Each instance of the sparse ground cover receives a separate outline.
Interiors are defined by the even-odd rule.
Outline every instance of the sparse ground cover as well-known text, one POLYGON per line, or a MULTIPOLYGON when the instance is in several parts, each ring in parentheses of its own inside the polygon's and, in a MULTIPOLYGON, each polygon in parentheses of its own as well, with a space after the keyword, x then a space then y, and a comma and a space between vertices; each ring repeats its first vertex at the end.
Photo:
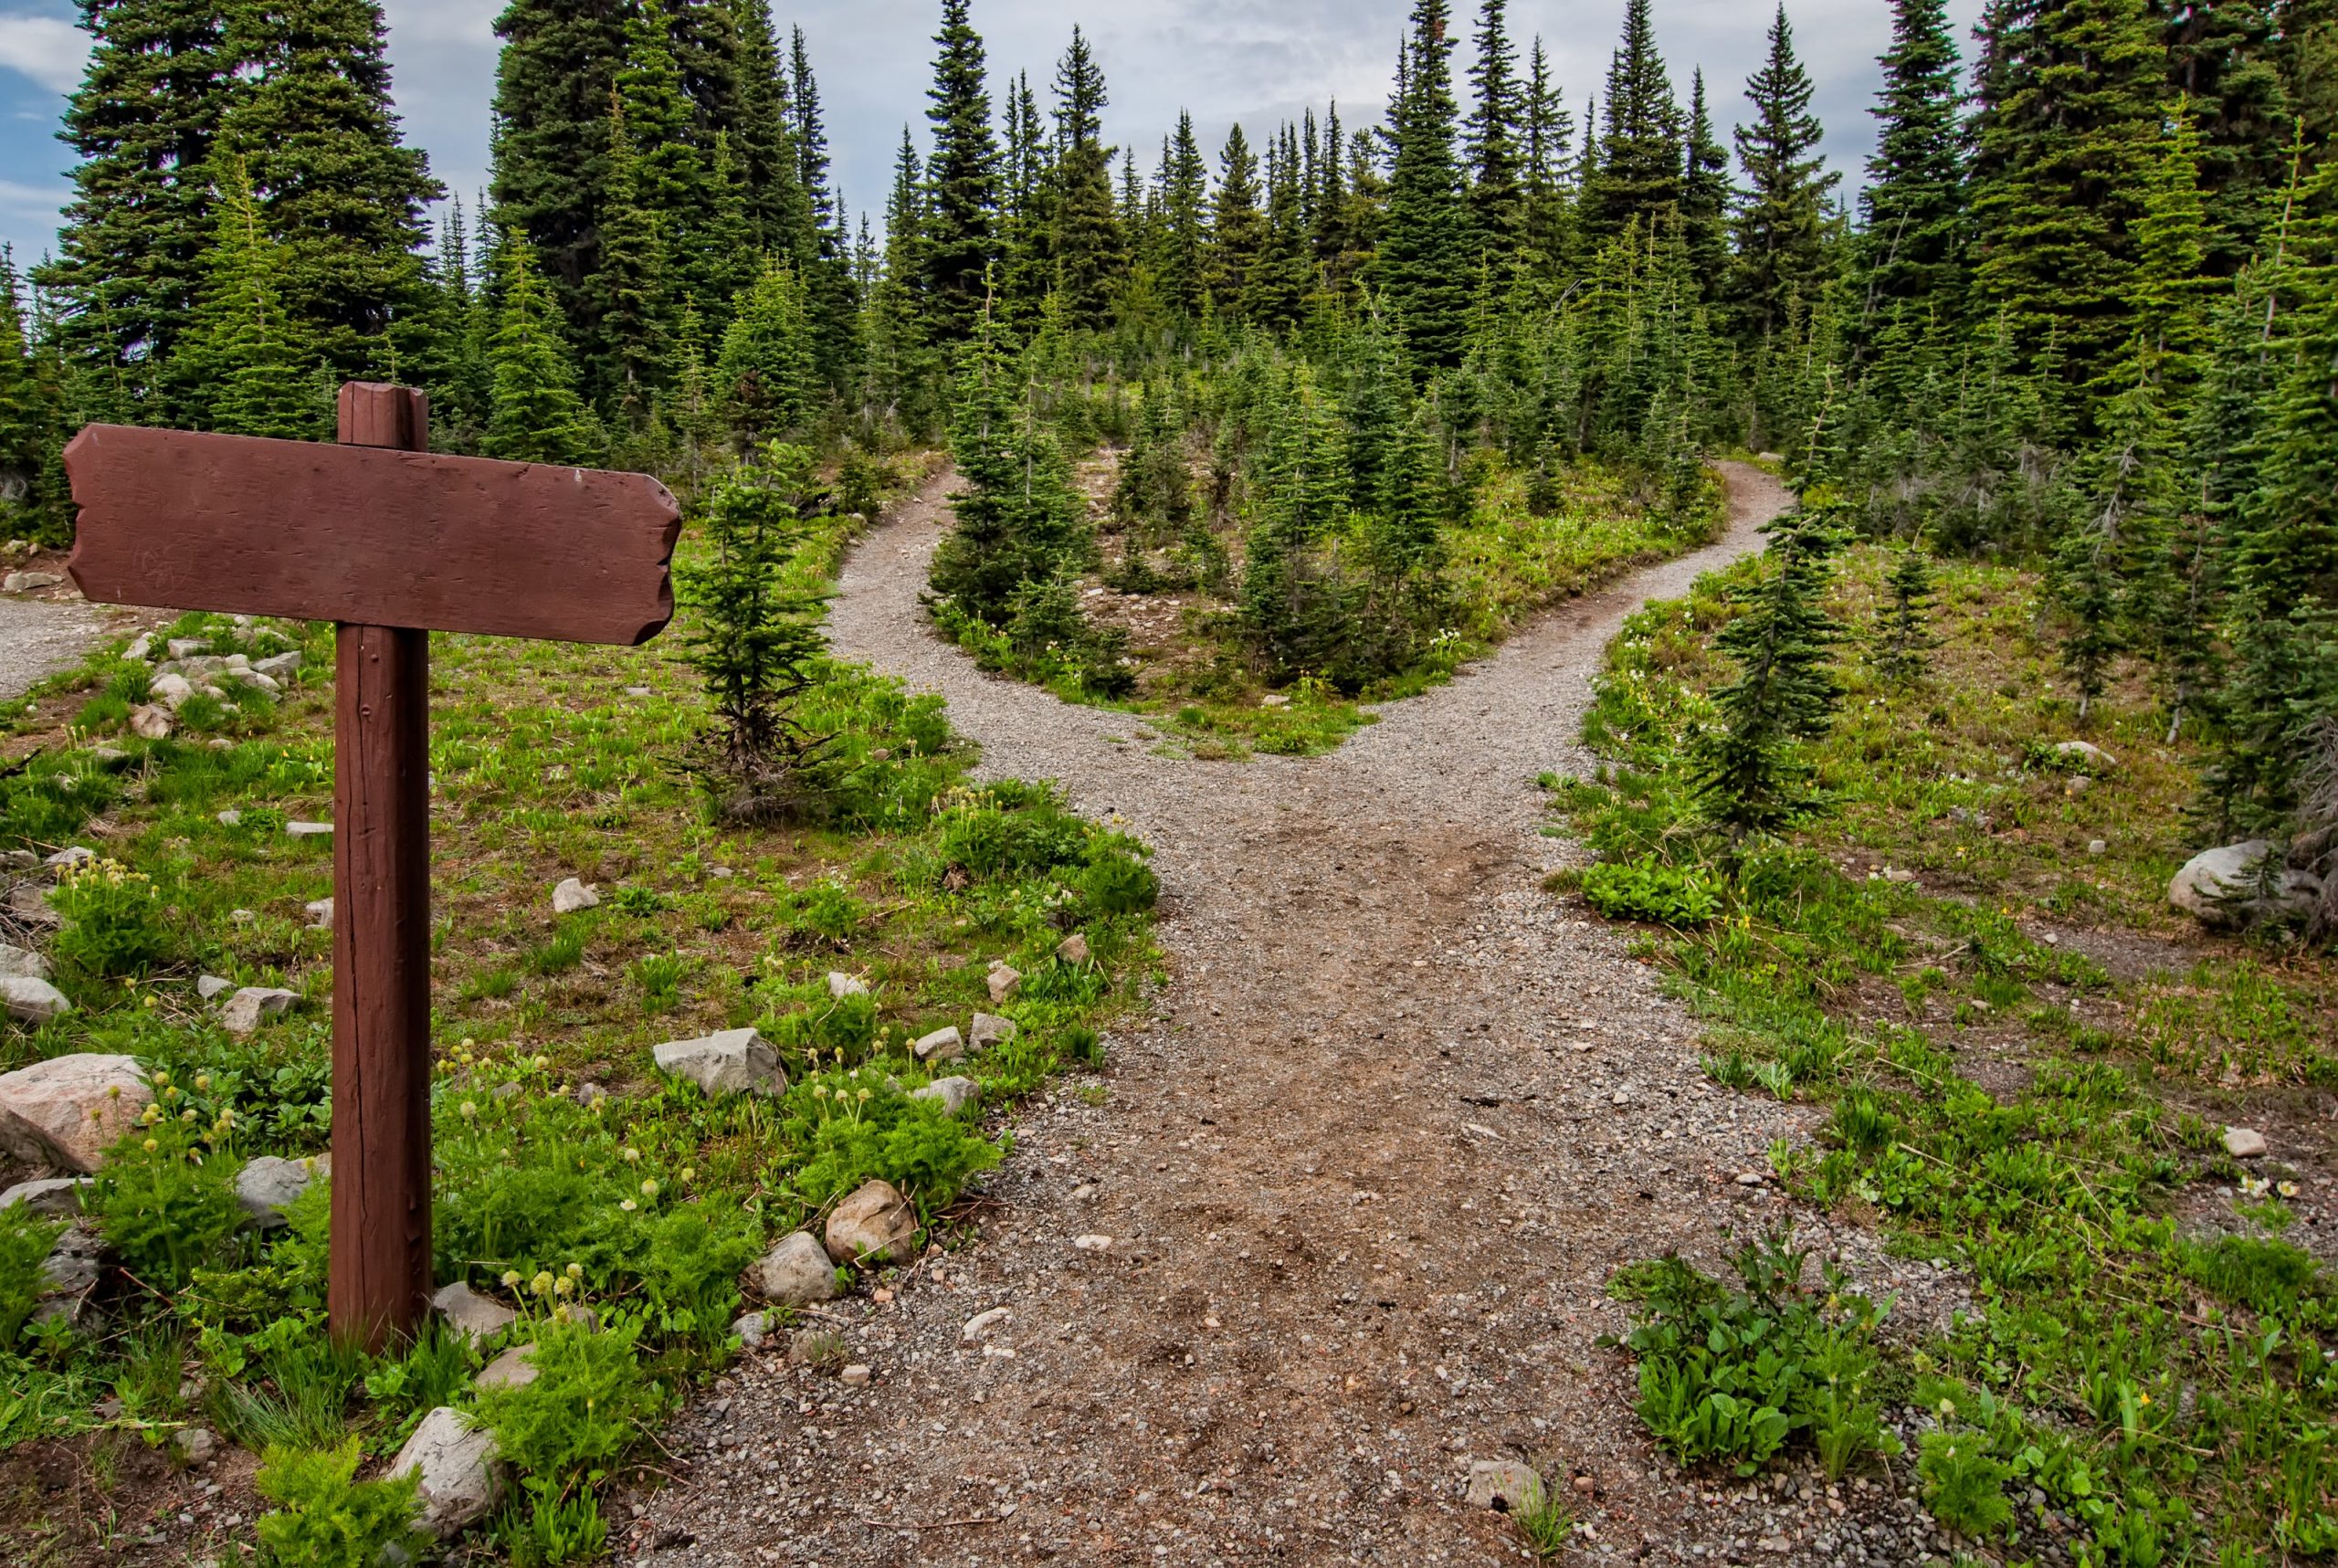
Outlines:
MULTIPOLYGON (((64 929, 19 928, 16 941, 49 950, 72 1013, 0 1040, 0 1071, 69 1052, 123 1052, 147 1069, 161 1110, 122 1142, 85 1207, 113 1251, 79 1320, 31 1316, 57 1223, 13 1211, 0 1236, 0 1555, 26 1563, 77 1564, 124 1552, 217 1554, 254 1541, 287 1563, 345 1525, 374 1551, 402 1519, 361 1477, 437 1405, 474 1412, 498 1433, 520 1483, 488 1537, 513 1563, 589 1561, 608 1534, 595 1500, 640 1463, 661 1414, 733 1353, 742 1272, 764 1247, 873 1176, 904 1189, 927 1238, 948 1240, 965 1181, 1000 1158, 977 1124, 909 1093, 943 1074, 971 1075, 996 1103, 1100 1051, 1098 1026, 1147 973, 1153 880, 1138 845, 1066 813, 1038 786, 975 787, 941 706, 853 667, 826 666, 794 716, 826 744, 822 812, 770 827, 722 823, 683 763, 708 715, 694 675, 678 661, 690 609, 669 637, 639 651, 436 638, 434 680, 437 1271, 519 1311, 514 1326, 477 1345, 434 1330, 407 1352, 377 1358, 332 1350, 322 1331, 325 1182, 313 1182, 278 1230, 241 1229, 233 1180, 249 1158, 320 1155, 329 1144, 331 934, 308 906, 332 894, 332 839, 287 830, 332 817, 331 629, 185 616, 163 631, 212 653, 300 651, 304 664, 279 696, 220 677, 226 697, 186 700, 169 739, 145 742, 124 729, 156 678, 116 642, 20 710, 0 815, 9 846, 44 854, 81 842, 102 857, 56 895, 64 929), (784 1095, 713 1099, 652 1068, 653 1044, 754 1024, 790 1080, 784 1095), (237 1037, 195 992, 198 973, 300 993, 290 1015, 237 1037), (962 1063, 921 1065, 909 1042, 980 1007, 1012 1018, 1016 1035, 962 1063), (507 1343, 533 1343, 535 1383, 486 1396, 472 1379, 507 1343), (225 1440, 208 1470, 187 1473, 173 1445, 198 1426, 225 1440), (567 877, 596 887, 596 907, 555 915, 550 893, 567 877), (995 1004, 986 982, 993 959, 1024 973, 1019 994, 995 1004), (869 994, 831 995, 831 970, 867 983, 869 994)), ((801 584, 824 580, 846 535, 827 524, 793 569, 801 584)), ((52 873, 18 872, 37 898, 52 873)))
POLYGON ((2327 1448, 2337 1384, 2324 1119, 2338 1054, 2338 970, 2280 939, 2208 939, 2165 905, 2167 880, 2198 842, 2185 816, 2196 791, 2188 739, 2169 742, 2164 705, 2138 680, 2116 686, 2080 725, 2032 573, 1943 563, 1924 677, 1896 684, 1877 658, 1889 552, 1863 548, 1848 557, 1833 606, 1849 627, 1840 719, 1811 752, 1827 809, 1782 839, 1733 847, 1701 821, 1692 736, 1715 720, 1707 693, 1727 668, 1713 641, 1756 563, 1637 615, 1614 647, 1585 736, 1605 762, 1598 782, 1555 785, 1558 802, 1601 861, 1556 881, 1611 916, 1648 921, 1647 946, 1708 1023, 1708 1074, 1726 1086, 1832 1108, 1817 1147, 1779 1143, 1772 1161, 1799 1202, 1884 1229, 1895 1248, 1969 1272, 1979 1305, 1938 1338, 1911 1339, 1841 1279, 1810 1280, 1777 1239, 1750 1247, 1726 1288, 1669 1262, 1625 1270, 1616 1289, 1636 1303, 1642 1418, 1680 1461, 1752 1473, 1802 1450, 1828 1468, 1908 1465, 1933 1516, 1973 1546, 2016 1561, 2258 1563, 2338 1550, 2338 1475, 2327 1448), (2270 1158, 2236 1160, 2225 1137, 2232 1123, 2265 1132, 2270 1158))
MULTIPOLYGON (((1066 700, 1143 713, 1169 752, 1213 761, 1253 754, 1322 755, 1373 719, 1370 705, 1417 695, 1490 651, 1530 615, 1647 564, 1711 542, 1722 517, 1719 485, 1708 484, 1686 510, 1664 505, 1660 486, 1644 474, 1585 460, 1540 483, 1485 453, 1474 455, 1468 511, 1442 529, 1437 631, 1401 673, 1347 689, 1312 671, 1279 680, 1249 647, 1242 612, 1246 529, 1228 513, 1211 524, 1199 517, 1174 541, 1113 501, 1123 453, 1108 449, 1080 466, 1077 489, 1093 517, 1098 564, 1077 580, 1079 614, 1113 656, 1110 671, 1100 675, 1094 656, 1073 641, 1034 647, 946 605, 938 606, 939 624, 985 668, 1035 680, 1066 700)), ((1360 528, 1344 547, 1353 554, 1367 548, 1360 528)))

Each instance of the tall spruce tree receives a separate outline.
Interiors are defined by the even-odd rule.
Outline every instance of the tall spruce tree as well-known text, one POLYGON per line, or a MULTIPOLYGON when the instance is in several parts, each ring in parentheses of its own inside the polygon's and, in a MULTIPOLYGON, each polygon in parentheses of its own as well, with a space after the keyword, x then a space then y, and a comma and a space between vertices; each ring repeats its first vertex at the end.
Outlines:
POLYGON ((1982 301, 2004 310, 2034 369, 2050 348, 2059 375, 2072 385, 2091 383, 2108 370, 2130 336, 2136 249, 2133 241, 2154 144, 2164 122, 2166 55, 2145 0, 2064 0, 2053 5, 1993 6, 1984 38, 1975 176, 1976 288, 1982 301))
POLYGON ((595 279, 601 340, 607 348, 608 395, 628 423, 637 423, 651 411, 656 391, 665 384, 675 310, 669 272, 672 226, 649 200, 643 163, 621 99, 612 105, 608 164, 599 226, 600 268, 595 279))
POLYGON ((508 240, 500 259, 501 299, 490 357, 492 373, 492 409, 483 447, 486 455, 515 461, 553 464, 589 464, 598 459, 603 441, 578 389, 576 368, 560 331, 556 306, 533 258, 522 241, 508 240))
POLYGON ((233 64, 223 49, 224 17, 213 0, 79 0, 80 26, 93 39, 84 80, 68 103, 59 135, 78 158, 55 260, 37 269, 37 281, 60 303, 55 331, 60 351, 84 386, 92 414, 117 420, 166 422, 175 413, 157 378, 192 323, 214 228, 210 209, 215 142, 231 94, 233 64))
POLYGON ((1879 135, 1861 196, 1862 223, 1855 251, 1859 313, 1855 332, 1863 342, 1918 309, 1952 321, 1962 316, 1966 214, 1964 141, 1960 117, 1959 55, 1947 21, 1946 0, 1895 0, 1892 44, 1880 58, 1885 80, 1871 112, 1879 122, 1879 135))
POLYGON ((1594 239, 1619 234, 1637 216, 1644 231, 1657 212, 1679 205, 1684 172, 1682 120, 1665 65, 1655 46, 1649 0, 1627 0, 1623 37, 1612 58, 1605 90, 1605 121, 1595 163, 1586 153, 1582 198, 1584 227, 1594 239))
POLYGON ((968 0, 943 0, 942 26, 933 39, 939 47, 927 116, 934 130, 934 148, 927 165, 927 196, 919 246, 925 272, 925 303, 937 340, 948 344, 971 335, 987 296, 989 269, 996 256, 995 216, 998 205, 998 147, 993 132, 983 41, 968 20, 968 0))
POLYGON ((1111 189, 1111 168, 1114 150, 1101 142, 1101 112, 1107 101, 1105 81, 1080 29, 1075 25, 1071 42, 1058 65, 1055 80, 1057 151, 1051 206, 1055 289, 1061 300, 1067 324, 1078 330, 1102 327, 1129 260, 1111 189))
POLYGON ((1395 143, 1385 216, 1377 246, 1376 276, 1383 300, 1395 315, 1416 363, 1432 371, 1459 363, 1465 336, 1471 284, 1468 224, 1454 143, 1458 110, 1451 82, 1448 14, 1445 0, 1415 0, 1402 93, 1390 129, 1395 143))
POLYGON ((1156 181, 1161 216, 1154 234, 1153 265, 1164 297, 1173 310, 1190 319, 1199 315, 1209 289, 1210 238, 1207 205, 1209 193, 1207 165, 1195 138, 1190 112, 1181 110, 1174 133, 1164 145, 1162 168, 1156 181))
POLYGON ((1507 0, 1483 0, 1475 37, 1476 57, 1469 72, 1474 95, 1466 137, 1469 175, 1469 205, 1471 241, 1480 266, 1495 266, 1505 272, 1514 266, 1526 236, 1526 195, 1523 181, 1522 132, 1532 107, 1522 101, 1515 48, 1508 34, 1507 0))
POLYGON ((800 26, 792 29, 788 62, 790 127, 797 161, 796 184, 808 212, 811 230, 792 253, 803 281, 816 369, 827 386, 841 392, 854 375, 859 353, 859 292, 853 276, 852 250, 844 205, 831 181, 829 151, 817 84, 805 34, 800 26))
POLYGON ((806 291, 799 275, 786 262, 771 262, 739 304, 722 341, 718 367, 720 390, 743 447, 749 450, 802 428, 811 416, 816 373, 815 338, 806 310, 806 291))
POLYGON ((1524 102, 1522 161, 1527 237, 1532 248, 1544 258, 1556 259, 1566 251, 1572 222, 1572 188, 1577 170, 1573 158, 1573 118, 1564 107, 1563 91, 1556 83, 1542 38, 1537 35, 1531 47, 1524 102))
POLYGON ((1268 234, 1265 215, 1260 211, 1258 162, 1238 122, 1232 126, 1219 157, 1219 177, 1213 202, 1207 277, 1209 297, 1217 312, 1238 319, 1247 300, 1251 277, 1265 251, 1268 234))
POLYGON ((1728 227, 1733 193, 1728 153, 1716 139, 1707 102, 1701 68, 1693 71, 1680 204, 1682 232, 1691 267, 1709 297, 1724 292, 1730 258, 1728 227))
POLYGON ((1811 805, 1810 767, 1803 745, 1828 730, 1841 692, 1829 665, 1840 631, 1824 605, 1839 537, 1827 519, 1797 510, 1772 523, 1761 576, 1716 641, 1736 665, 1735 679, 1713 694, 1718 721, 1700 741, 1700 789, 1708 815, 1735 837, 1779 831, 1811 805))
POLYGON ((1817 153, 1822 130, 1811 106, 1816 90, 1794 51, 1790 23, 1782 4, 1774 15, 1765 62, 1748 81, 1746 96, 1754 109, 1754 120, 1734 134, 1747 184, 1735 216, 1737 266, 1731 294, 1748 336, 1766 342, 1789 321, 1796 300, 1814 304, 1826 279, 1827 196, 1838 179, 1817 153))
POLYGON ((172 369, 189 382, 180 402, 207 429, 248 436, 309 440, 322 436, 329 406, 319 343, 286 306, 279 282, 287 271, 283 247, 269 235, 244 160, 227 158, 216 201, 216 220, 205 291, 192 331, 172 369))
POLYGON ((626 62, 628 0, 512 0, 495 24, 502 43, 492 115, 492 214, 501 230, 524 241, 561 311, 563 331, 575 331, 585 344, 599 312, 595 279, 600 268, 598 222, 609 151, 610 108, 619 69, 626 62))
POLYGON ((12 537, 54 543, 70 539, 68 498, 56 482, 57 455, 64 435, 57 386, 30 332, 12 250, 0 245, 0 516, 12 537))
POLYGON ((736 0, 738 114, 729 132, 742 169, 755 247, 764 252, 801 257, 815 244, 812 208, 801 182, 801 167, 791 128, 792 99, 789 67, 783 60, 768 0, 736 0))
POLYGON ((2283 31, 2306 32, 2312 24, 2304 6, 2281 7, 2271 0, 2186 0, 2161 6, 2172 87, 2191 107, 2199 139, 2198 157, 2210 230, 2206 264, 2213 276, 2230 277, 2257 252, 2278 216, 2279 199, 2286 183, 2285 145, 2297 109, 2280 66, 2283 31))

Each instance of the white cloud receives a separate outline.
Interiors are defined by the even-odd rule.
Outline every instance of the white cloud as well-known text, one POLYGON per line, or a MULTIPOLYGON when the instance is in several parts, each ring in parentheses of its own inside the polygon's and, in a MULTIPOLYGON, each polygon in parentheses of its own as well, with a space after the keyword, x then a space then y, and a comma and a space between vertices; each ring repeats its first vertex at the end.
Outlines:
POLYGON ((90 41, 88 36, 69 21, 47 16, 0 15, 0 68, 15 70, 58 92, 68 92, 79 84, 83 73, 90 41))

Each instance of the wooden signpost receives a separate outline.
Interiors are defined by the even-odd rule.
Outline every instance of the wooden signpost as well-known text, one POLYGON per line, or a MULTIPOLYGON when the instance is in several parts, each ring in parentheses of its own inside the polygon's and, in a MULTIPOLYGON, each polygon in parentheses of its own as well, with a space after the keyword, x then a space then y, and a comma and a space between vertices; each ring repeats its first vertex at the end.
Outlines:
POLYGON ((68 570, 90 601, 337 622, 332 1188, 329 1311, 335 1339, 375 1349, 418 1328, 432 1291, 428 830, 428 634, 430 630, 635 646, 658 634, 674 612, 669 567, 680 521, 672 495, 650 477, 428 455, 426 395, 399 386, 351 383, 340 392, 340 446, 106 426, 86 427, 64 455, 80 520, 68 570))

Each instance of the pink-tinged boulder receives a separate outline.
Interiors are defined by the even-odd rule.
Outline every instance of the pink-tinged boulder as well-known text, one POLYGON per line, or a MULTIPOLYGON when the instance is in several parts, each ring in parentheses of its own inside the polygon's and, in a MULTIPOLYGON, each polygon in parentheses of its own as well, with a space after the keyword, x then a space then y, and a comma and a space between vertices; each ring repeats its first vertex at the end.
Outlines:
POLYGON ((56 1058, 0 1076, 0 1146, 17 1158, 82 1174, 94 1173, 103 1163, 106 1152, 136 1121, 153 1098, 136 1058, 120 1055, 78 1054, 56 1058))

